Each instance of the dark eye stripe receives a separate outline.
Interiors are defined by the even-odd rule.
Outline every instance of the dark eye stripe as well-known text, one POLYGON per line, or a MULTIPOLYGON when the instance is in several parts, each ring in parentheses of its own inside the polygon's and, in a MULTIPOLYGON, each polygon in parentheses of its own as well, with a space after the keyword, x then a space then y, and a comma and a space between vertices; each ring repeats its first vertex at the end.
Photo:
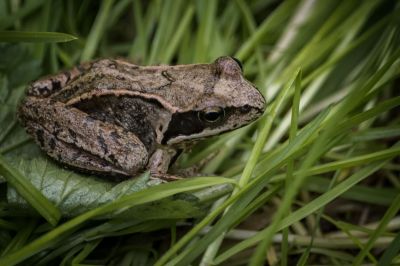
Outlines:
POLYGON ((188 111, 190 112, 178 113, 173 114, 167 130, 164 134, 164 137, 161 144, 166 144, 169 140, 178 136, 181 135, 187 136, 193 134, 200 133, 205 129, 205 125, 202 121, 198 119, 198 111, 188 111))
POLYGON ((243 119, 240 121, 236 121, 240 124, 238 124, 232 128, 223 127, 227 120, 229 120, 232 115, 240 116, 252 110, 253 109, 249 106, 238 107, 226 107, 220 110, 224 115, 219 119, 217 121, 211 122, 201 118, 202 115, 207 109, 200 111, 191 111, 179 113, 174 113, 171 118, 171 120, 165 133, 163 139, 161 143, 165 145, 170 140, 175 138, 179 136, 186 136, 191 140, 190 136, 196 134, 200 133, 207 129, 216 129, 215 134, 220 134, 231 130, 239 126, 243 126, 246 124, 243 119))

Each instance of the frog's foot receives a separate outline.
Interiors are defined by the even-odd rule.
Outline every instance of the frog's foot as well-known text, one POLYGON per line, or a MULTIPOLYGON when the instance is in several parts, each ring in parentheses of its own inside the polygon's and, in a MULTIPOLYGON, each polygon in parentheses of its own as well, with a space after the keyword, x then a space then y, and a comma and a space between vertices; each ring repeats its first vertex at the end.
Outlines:
POLYGON ((150 179, 153 180, 161 180, 163 182, 168 182, 180 180, 184 178, 184 177, 179 176, 175 175, 168 174, 162 173, 151 173, 150 179))
POLYGON ((151 178, 156 179, 162 180, 166 182, 174 181, 182 179, 183 177, 167 173, 170 165, 171 163, 171 159, 175 156, 176 152, 175 150, 161 149, 157 149, 152 155, 150 158, 148 168, 150 169, 151 177, 151 178))

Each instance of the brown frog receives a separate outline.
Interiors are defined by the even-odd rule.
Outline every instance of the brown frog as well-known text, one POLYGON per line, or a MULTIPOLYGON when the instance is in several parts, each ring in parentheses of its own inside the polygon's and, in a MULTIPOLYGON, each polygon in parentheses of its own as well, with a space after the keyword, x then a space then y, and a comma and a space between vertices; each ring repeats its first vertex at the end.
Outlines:
POLYGON ((179 151, 191 144, 195 140, 220 134, 246 125, 259 117, 265 110, 265 100, 256 88, 243 77, 241 64, 238 60, 230 57, 220 57, 210 64, 201 64, 166 66, 139 66, 120 59, 104 59, 82 64, 69 71, 46 77, 32 83, 18 111, 18 115, 26 130, 49 156, 62 163, 77 169, 96 174, 125 176, 129 177, 149 168, 153 176, 168 176, 167 171, 179 151))

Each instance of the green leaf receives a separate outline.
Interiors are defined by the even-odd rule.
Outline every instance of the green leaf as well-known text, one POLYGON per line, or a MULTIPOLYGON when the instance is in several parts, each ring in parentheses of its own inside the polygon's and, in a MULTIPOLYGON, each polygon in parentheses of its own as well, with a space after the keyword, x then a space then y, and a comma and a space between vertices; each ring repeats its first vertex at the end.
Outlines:
MULTIPOLYGON (((155 182, 149 181, 147 175, 130 179, 116 184, 112 182, 93 176, 87 176, 79 174, 69 170, 65 170, 46 158, 40 157, 30 160, 22 159, 18 164, 18 168, 22 173, 35 187, 39 191, 60 210, 63 217, 73 217, 108 203, 113 202, 119 198, 150 187, 155 182)), ((116 216, 112 215, 114 218, 119 217, 125 219, 131 219, 135 218, 144 220, 148 219, 181 218, 187 218, 198 217, 204 214, 203 210, 204 206, 196 196, 190 194, 182 195, 178 197, 164 199, 163 201, 157 202, 131 209, 129 211, 120 213, 116 216)), ((29 203, 10 185, 7 193, 8 205, 16 212, 29 213, 29 203)))
POLYGON ((67 42, 72 41, 78 38, 70 34, 55 32, 30 32, 24 31, 26 32, 20 31, 0 31, 0 42, 27 42, 32 43, 63 42, 67 42))

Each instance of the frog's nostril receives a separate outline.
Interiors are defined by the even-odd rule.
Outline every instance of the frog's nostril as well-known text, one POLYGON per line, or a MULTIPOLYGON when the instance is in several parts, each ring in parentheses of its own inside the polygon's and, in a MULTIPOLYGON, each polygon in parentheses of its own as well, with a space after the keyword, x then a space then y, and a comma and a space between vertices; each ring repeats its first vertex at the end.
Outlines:
POLYGON ((248 104, 245 105, 240 108, 240 112, 243 114, 248 113, 251 109, 250 105, 246 105, 248 104))

